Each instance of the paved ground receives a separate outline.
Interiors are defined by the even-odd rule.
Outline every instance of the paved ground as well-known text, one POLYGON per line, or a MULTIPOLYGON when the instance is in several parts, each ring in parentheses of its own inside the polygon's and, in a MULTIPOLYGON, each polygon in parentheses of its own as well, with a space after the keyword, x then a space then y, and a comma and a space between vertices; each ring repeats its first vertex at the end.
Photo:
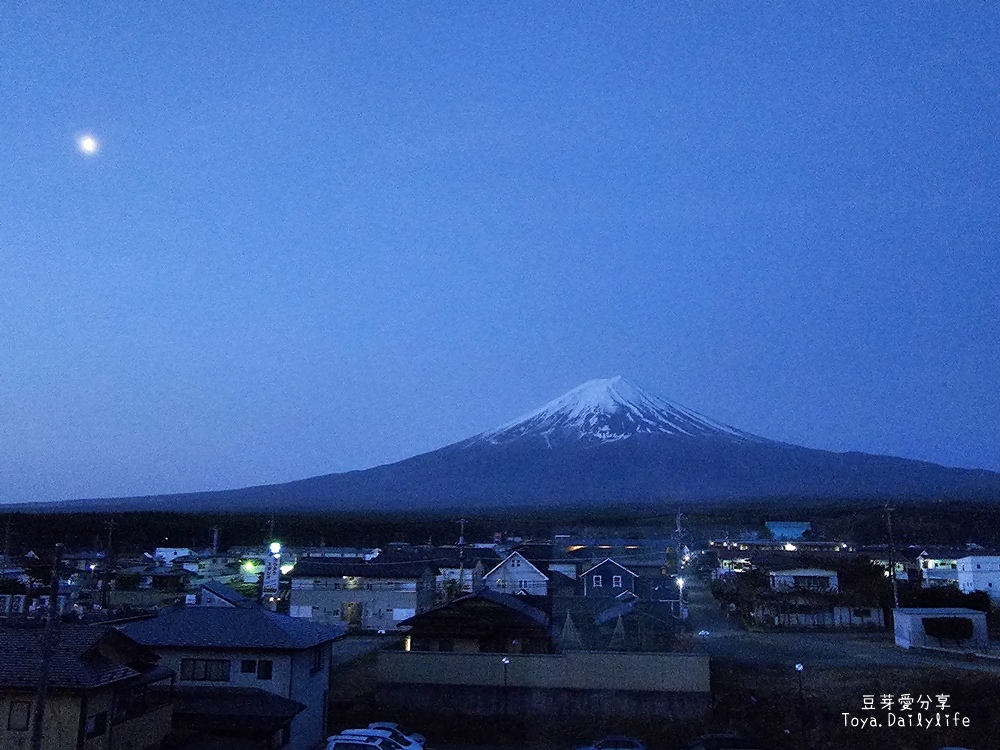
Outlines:
POLYGON ((689 631, 696 633, 701 629, 709 630, 712 635, 698 640, 710 655, 739 663, 765 665, 790 665, 802 662, 807 668, 848 667, 862 669, 874 667, 926 667, 938 669, 948 667, 1000 675, 1000 665, 989 663, 970 661, 958 655, 932 655, 907 651, 896 647, 893 634, 888 632, 822 633, 792 632, 750 632, 743 629, 734 620, 728 619, 708 590, 704 582, 692 576, 685 588, 689 601, 689 631))

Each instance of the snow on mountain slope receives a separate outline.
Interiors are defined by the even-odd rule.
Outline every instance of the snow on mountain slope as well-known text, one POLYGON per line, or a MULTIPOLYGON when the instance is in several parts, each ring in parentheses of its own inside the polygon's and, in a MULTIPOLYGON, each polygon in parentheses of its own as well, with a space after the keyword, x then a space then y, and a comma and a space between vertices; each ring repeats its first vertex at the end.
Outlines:
POLYGON ((760 441, 764 439, 714 421, 697 413, 648 393, 618 376, 608 379, 593 380, 575 388, 538 409, 510 422, 476 436, 465 442, 464 446, 502 445, 514 442, 539 441, 550 447, 571 442, 604 443, 622 440, 642 434, 670 435, 680 437, 721 439, 727 441, 760 441))

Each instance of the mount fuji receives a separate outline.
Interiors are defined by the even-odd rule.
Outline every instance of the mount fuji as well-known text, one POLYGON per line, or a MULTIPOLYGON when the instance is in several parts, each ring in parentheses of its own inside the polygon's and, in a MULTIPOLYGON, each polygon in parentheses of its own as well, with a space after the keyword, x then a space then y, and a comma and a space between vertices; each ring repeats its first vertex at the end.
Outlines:
POLYGON ((518 419, 446 447, 394 463, 365 470, 326 475, 281 484, 222 491, 151 497, 72 501, 56 504, 70 510, 138 510, 168 507, 176 511, 375 512, 549 508, 610 509, 643 506, 712 505, 735 501, 780 501, 790 506, 807 501, 883 502, 887 500, 1000 500, 1000 474, 983 470, 949 468, 921 461, 859 453, 836 453, 777 442, 720 423, 640 389, 620 377, 590 381, 518 419))

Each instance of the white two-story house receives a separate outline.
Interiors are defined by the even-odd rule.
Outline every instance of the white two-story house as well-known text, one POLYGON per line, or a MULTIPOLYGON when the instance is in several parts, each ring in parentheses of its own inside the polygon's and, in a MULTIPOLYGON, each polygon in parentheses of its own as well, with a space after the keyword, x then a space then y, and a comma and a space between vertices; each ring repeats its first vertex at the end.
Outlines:
POLYGON ((963 593, 971 593, 977 591, 986 592, 995 605, 1000 604, 1000 556, 969 556, 957 559, 957 572, 958 586, 963 593))
POLYGON ((237 733, 242 724, 262 727, 267 746, 301 750, 312 750, 326 735, 329 679, 332 643, 346 632, 345 628, 335 628, 277 614, 260 607, 199 607, 165 609, 159 616, 121 626, 120 630, 137 642, 158 653, 161 665, 177 673, 175 723, 180 713, 195 727, 200 722, 207 727, 224 715, 237 733))

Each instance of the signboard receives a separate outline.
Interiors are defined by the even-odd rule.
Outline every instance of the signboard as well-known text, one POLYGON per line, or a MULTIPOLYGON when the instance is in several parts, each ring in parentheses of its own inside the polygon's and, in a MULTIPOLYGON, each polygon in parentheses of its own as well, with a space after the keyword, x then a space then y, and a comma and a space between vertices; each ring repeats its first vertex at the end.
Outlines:
POLYGON ((266 558, 264 562, 263 585, 263 594, 277 594, 279 589, 280 569, 280 556, 272 555, 266 558))

